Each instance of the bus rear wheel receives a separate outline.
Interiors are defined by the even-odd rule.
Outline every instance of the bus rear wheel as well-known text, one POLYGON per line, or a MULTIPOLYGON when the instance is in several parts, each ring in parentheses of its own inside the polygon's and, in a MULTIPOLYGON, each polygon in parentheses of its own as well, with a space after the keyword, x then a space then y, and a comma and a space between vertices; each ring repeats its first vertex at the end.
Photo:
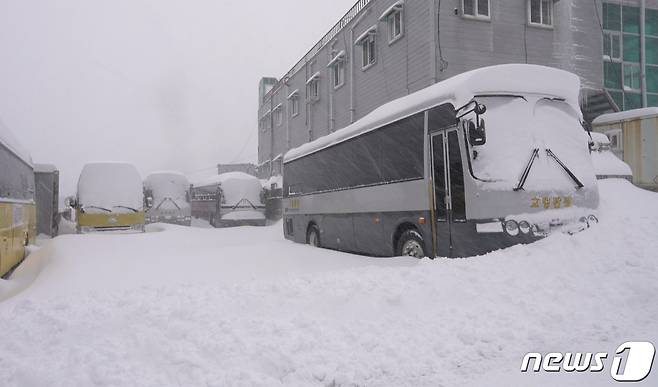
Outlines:
POLYGON ((417 258, 421 259, 427 256, 424 247, 424 242, 422 236, 415 230, 406 230, 400 237, 397 244, 396 255, 399 256, 408 256, 417 258))
POLYGON ((308 230, 307 235, 307 243, 312 246, 317 247, 321 247, 320 238, 320 233, 318 227, 315 225, 311 225, 308 230))

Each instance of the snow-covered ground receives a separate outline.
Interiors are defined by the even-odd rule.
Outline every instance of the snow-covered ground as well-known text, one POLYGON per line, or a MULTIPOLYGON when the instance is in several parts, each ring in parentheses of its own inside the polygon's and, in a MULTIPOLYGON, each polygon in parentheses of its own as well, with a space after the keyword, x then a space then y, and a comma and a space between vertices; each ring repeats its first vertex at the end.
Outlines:
MULTIPOLYGON (((456 260, 377 259, 317 249, 283 240, 280 224, 264 228, 208 229, 155 225, 142 235, 68 235, 56 238, 33 253, 0 290, 4 296, 19 292, 0 304, 0 330, 4 335, 0 349, 0 378, 3 386, 125 385, 130 386, 208 385, 219 386, 531 386, 615 385, 608 371, 617 346, 626 341, 651 341, 658 345, 658 196, 619 180, 601 181, 601 225, 574 236, 555 235, 529 246, 518 246, 481 257, 456 260), (521 374, 521 358, 529 352, 610 352, 605 373, 521 374)), ((651 376, 639 385, 658 386, 658 368, 651 376)))

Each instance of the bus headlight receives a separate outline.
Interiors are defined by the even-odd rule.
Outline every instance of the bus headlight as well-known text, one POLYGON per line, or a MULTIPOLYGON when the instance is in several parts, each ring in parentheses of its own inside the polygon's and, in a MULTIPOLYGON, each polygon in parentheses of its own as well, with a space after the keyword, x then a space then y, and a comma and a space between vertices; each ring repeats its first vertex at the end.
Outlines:
POLYGON ((594 215, 589 215, 588 218, 589 223, 593 225, 594 224, 598 224, 599 222, 598 218, 594 215))
POLYGON ((520 232, 524 234, 529 234, 531 231, 531 226, 529 222, 525 221, 521 221, 518 225, 520 232))
POLYGON ((513 237, 518 236, 520 232, 519 228, 519 224, 516 221, 512 220, 508 220, 510 221, 506 221, 504 226, 504 230, 506 234, 513 237))

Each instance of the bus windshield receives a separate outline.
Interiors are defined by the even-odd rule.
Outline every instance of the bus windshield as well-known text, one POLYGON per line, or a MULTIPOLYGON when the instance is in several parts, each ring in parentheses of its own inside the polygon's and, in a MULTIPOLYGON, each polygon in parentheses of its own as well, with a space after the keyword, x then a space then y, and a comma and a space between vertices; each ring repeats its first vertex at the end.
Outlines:
POLYGON ((563 100, 540 96, 510 96, 477 97, 476 100, 488 108, 483 117, 486 123, 487 141, 485 145, 472 147, 470 156, 474 175, 489 189, 509 190, 515 188, 534 155, 538 155, 532 165, 523 189, 530 190, 559 190, 573 188, 576 182, 559 164, 558 160, 567 168, 586 186, 592 184, 593 168, 589 157, 587 135, 581 126, 578 113, 567 103, 563 100))
POLYGON ((99 163, 97 164, 87 164, 83 169, 78 182, 78 199, 80 207, 87 213, 106 213, 108 209, 113 212, 128 213, 143 209, 143 188, 140 176, 135 167, 129 164, 109 163, 99 163))

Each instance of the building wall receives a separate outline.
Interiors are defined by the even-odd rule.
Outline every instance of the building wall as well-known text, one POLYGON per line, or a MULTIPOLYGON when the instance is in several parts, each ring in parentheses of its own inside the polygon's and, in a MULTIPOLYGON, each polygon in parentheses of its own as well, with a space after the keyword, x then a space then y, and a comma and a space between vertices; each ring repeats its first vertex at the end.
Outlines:
POLYGON ((295 73, 276 87, 259 109, 259 117, 266 117, 259 127, 259 162, 267 161, 290 149, 344 127, 366 115, 382 104, 424 88, 436 82, 479 67, 507 63, 526 63, 541 64, 565 69, 581 76, 585 88, 603 89, 602 43, 600 7, 595 1, 561 0, 554 3, 553 26, 549 28, 528 25, 528 0, 490 0, 490 17, 486 20, 474 20, 461 15, 462 0, 405 0, 403 14, 404 36, 400 39, 389 45, 386 22, 378 21, 383 12, 393 4, 395 0, 370 0, 366 7, 295 73), (361 47, 354 44, 354 39, 373 25, 377 25, 377 63, 364 71, 361 67, 361 47), (334 90, 328 62, 342 49, 346 52, 345 85, 334 90), (313 102, 308 100, 306 81, 316 72, 320 72, 320 99, 313 102), (271 120, 266 112, 281 102, 283 118, 282 123, 269 130, 271 120), (299 90, 300 114, 291 118, 287 97, 295 90, 299 90), (350 102, 352 92, 354 96, 352 107, 350 102))

